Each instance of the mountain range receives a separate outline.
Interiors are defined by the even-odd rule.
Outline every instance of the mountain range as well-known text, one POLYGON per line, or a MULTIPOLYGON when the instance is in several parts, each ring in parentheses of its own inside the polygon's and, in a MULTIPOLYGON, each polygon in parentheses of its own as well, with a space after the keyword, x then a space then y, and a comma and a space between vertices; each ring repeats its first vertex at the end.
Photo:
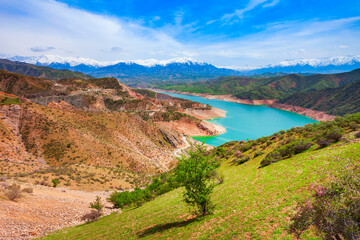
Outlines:
POLYGON ((277 64, 268 65, 257 67, 219 67, 202 61, 198 61, 190 58, 178 58, 167 60, 158 60, 154 59, 126 61, 111 61, 101 62, 90 58, 74 57, 64 57, 52 55, 46 55, 42 56, 23 57, 19 56, 4 56, 4 58, 14 61, 18 61, 41 66, 45 66, 57 69, 64 69, 81 72, 94 77, 115 77, 119 79, 130 86, 138 86, 142 87, 154 84, 169 82, 186 82, 201 81, 222 76, 245 76, 256 77, 284 75, 290 73, 299 73, 305 75, 319 73, 336 73, 350 71, 360 67, 360 56, 344 56, 319 59, 303 59, 284 61, 277 64))
POLYGON ((279 72, 292 73, 336 73, 354 70, 355 69, 360 68, 360 55, 356 56, 343 56, 326 58, 318 59, 303 59, 283 61, 277 64, 273 64, 260 67, 253 69, 243 69, 243 73, 245 73, 248 75, 258 74, 270 72, 271 73, 279 72))

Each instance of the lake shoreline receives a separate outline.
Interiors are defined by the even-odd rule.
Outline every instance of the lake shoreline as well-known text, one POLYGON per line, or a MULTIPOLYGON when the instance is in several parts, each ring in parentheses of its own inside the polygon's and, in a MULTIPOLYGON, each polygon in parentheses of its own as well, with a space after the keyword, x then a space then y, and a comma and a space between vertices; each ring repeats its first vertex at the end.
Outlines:
POLYGON ((275 99, 265 100, 261 100, 239 99, 230 95, 213 95, 205 93, 199 93, 183 92, 175 90, 152 89, 148 89, 154 91, 160 91, 164 92, 181 94, 186 95, 201 97, 208 99, 215 99, 230 102, 251 105, 265 105, 268 107, 287 111, 296 113, 310 118, 317 121, 330 121, 334 120, 336 116, 330 115, 324 112, 301 107, 297 106, 278 103, 275 99))

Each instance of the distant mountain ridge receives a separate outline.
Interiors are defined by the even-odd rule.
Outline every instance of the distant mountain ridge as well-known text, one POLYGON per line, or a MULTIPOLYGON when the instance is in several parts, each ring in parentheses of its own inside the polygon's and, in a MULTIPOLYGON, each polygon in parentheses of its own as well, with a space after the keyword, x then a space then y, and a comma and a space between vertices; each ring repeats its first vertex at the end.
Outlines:
POLYGON ((196 60, 189 58, 176 58, 168 60, 158 60, 154 59, 126 61, 122 60, 101 62, 93 59, 80 57, 65 57, 53 55, 46 55, 42 56, 23 57, 19 56, 6 56, 5 58, 15 61, 20 61, 39 66, 45 66, 57 69, 64 69, 81 72, 94 77, 115 77, 130 86, 143 87, 147 87, 154 84, 170 82, 188 82, 201 81, 216 78, 223 76, 245 76, 254 77, 277 76, 294 73, 306 75, 320 73, 324 74, 329 73, 337 73, 351 71, 360 67, 360 55, 356 56, 344 56, 316 59, 303 59, 283 61, 277 64, 273 64, 259 67, 220 67, 201 61, 196 60))
POLYGON ((130 86, 142 86, 144 83, 148 85, 154 82, 163 81, 170 81, 179 82, 204 80, 221 76, 241 75, 241 73, 235 70, 220 68, 210 64, 189 58, 178 58, 167 60, 160 60, 150 59, 146 60, 124 61, 102 62, 86 58, 80 58, 64 57, 49 55, 50 56, 30 57, 9 57, 10 60, 17 61, 21 61, 40 66, 45 66, 57 69, 65 69, 73 71, 77 71, 96 77, 115 77, 130 86))
POLYGON ((28 76, 41 78, 45 79, 56 80, 67 78, 73 78, 84 79, 93 78, 80 72, 75 72, 65 69, 59 70, 61 69, 55 69, 45 66, 39 66, 22 62, 8 60, 6 59, 0 59, 0 69, 3 70, 19 74, 27 75, 28 76))
POLYGON ((355 69, 360 68, 360 55, 355 56, 342 56, 325 58, 317 59, 305 59, 291 60, 283 61, 277 64, 273 64, 260 67, 254 69, 250 68, 247 70, 243 68, 243 72, 250 75, 255 74, 259 74, 268 72, 272 73, 276 72, 297 73, 336 73, 354 70, 355 69))

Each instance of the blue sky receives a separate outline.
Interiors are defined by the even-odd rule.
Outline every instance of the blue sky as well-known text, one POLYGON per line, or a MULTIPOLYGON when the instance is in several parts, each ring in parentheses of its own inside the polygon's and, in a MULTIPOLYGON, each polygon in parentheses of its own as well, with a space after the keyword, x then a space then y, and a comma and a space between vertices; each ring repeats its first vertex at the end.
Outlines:
POLYGON ((0 0, 0 31, 5 34, 0 38, 0 53, 26 56, 48 54, 87 57, 102 61, 141 59, 167 59, 179 57, 188 57, 212 63, 218 66, 256 66, 274 63, 285 60, 303 58, 320 58, 332 56, 353 55, 360 55, 360 1, 354 0, 248 0, 228 1, 210 0, 206 1, 188 0, 177 1, 171 0, 58 0, 0 0))

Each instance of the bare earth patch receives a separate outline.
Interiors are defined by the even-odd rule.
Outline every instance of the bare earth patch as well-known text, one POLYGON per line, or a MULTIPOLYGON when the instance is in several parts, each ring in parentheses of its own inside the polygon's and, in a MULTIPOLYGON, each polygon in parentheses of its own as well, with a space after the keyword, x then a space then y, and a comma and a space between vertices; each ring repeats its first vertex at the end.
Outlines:
MULTIPOLYGON (((68 190, 64 188, 54 188, 36 185, 31 187, 35 190, 32 194, 27 193, 23 193, 23 197, 15 202, 6 199, 3 195, 2 189, 0 192, 0 239, 28 239, 43 236, 52 231, 60 229, 65 227, 77 225, 84 223, 81 219, 83 215, 90 212, 89 203, 94 201, 96 196, 100 196, 105 206, 103 212, 105 216, 117 210, 111 208, 111 204, 107 203, 106 199, 112 192, 88 192, 72 190, 68 190)), ((29 186, 30 185, 23 185, 22 188, 29 186)))

